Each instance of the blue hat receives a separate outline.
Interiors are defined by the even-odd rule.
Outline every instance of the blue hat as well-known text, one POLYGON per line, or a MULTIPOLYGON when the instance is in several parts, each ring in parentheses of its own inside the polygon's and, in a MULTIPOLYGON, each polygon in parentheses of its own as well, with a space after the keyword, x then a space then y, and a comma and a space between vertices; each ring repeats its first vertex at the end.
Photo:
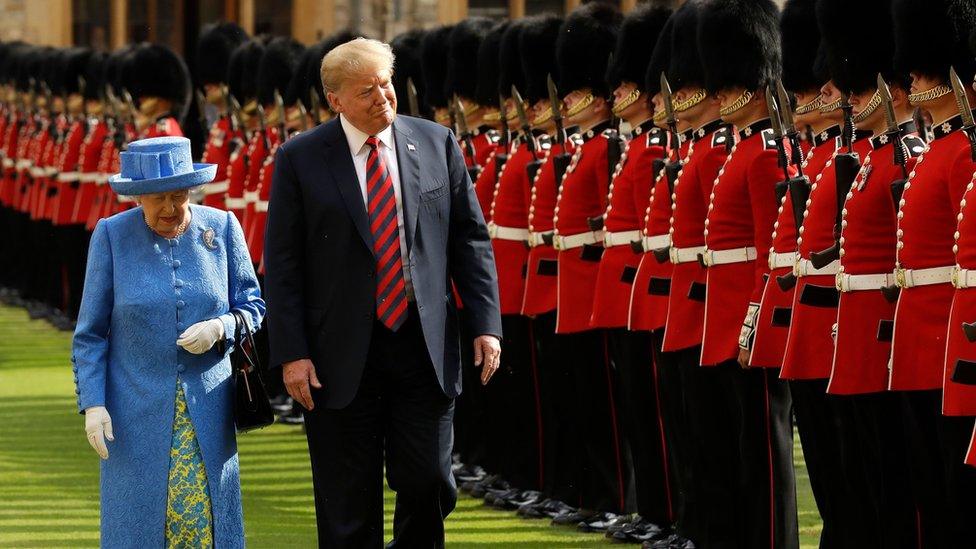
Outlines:
POLYGON ((113 190, 120 195, 132 196, 166 192, 190 188, 212 181, 216 174, 216 164, 196 164, 192 162, 190 140, 184 137, 159 137, 134 141, 129 144, 127 150, 120 153, 121 172, 110 177, 109 182, 113 190))

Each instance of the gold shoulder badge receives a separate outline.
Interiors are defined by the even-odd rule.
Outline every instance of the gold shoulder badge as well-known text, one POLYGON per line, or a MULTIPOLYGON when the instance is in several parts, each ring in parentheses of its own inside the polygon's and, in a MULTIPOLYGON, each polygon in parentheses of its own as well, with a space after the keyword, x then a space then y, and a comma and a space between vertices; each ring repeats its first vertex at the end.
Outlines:
POLYGON ((216 250, 218 247, 216 243, 215 231, 211 228, 207 228, 203 233, 202 236, 204 244, 208 249, 212 250, 216 250))

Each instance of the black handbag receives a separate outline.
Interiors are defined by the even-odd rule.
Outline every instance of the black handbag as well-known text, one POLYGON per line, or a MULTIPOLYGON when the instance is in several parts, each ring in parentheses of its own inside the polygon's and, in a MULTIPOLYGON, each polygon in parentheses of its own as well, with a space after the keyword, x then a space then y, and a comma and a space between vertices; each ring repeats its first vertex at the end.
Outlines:
POLYGON ((230 359, 233 371, 235 387, 234 404, 234 419, 237 432, 242 433, 265 427, 274 423, 275 418, 268 394, 260 374, 261 366, 257 354, 252 332, 240 312, 232 311, 236 323, 235 334, 236 348, 232 351, 230 359))

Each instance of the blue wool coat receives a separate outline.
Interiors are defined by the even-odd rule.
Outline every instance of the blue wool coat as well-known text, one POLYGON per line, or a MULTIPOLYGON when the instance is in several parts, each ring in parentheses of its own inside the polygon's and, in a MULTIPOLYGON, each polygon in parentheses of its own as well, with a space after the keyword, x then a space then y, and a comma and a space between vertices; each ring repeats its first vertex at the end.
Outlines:
POLYGON ((233 418, 233 384, 229 356, 233 347, 234 321, 230 311, 237 308, 257 328, 266 312, 241 228, 233 214, 208 207, 192 205, 190 224, 182 236, 168 240, 151 231, 145 223, 142 208, 135 208, 100 221, 92 234, 83 298, 73 342, 73 361, 79 410, 104 405, 112 418, 115 442, 107 442, 110 458, 101 462, 101 545, 109 548, 163 547, 169 464, 177 378, 182 385, 203 458, 211 495, 215 546, 221 548, 244 547, 244 539, 238 459, 233 418), (221 318, 228 341, 223 353, 216 346, 202 355, 193 355, 175 344, 178 337, 190 324, 217 317, 221 318))

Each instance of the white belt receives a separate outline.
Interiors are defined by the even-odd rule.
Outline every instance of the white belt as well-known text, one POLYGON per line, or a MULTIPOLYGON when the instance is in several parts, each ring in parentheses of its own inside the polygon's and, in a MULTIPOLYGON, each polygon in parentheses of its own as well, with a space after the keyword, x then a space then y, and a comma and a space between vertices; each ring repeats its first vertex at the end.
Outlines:
POLYGON ((32 165, 32 161, 28 159, 21 159, 16 161, 15 167, 19 170, 24 169, 29 169, 32 165))
POLYGON ((225 200, 225 206, 229 209, 242 209, 246 207, 246 203, 244 199, 239 197, 227 197, 225 200))
POLYGON ((672 264, 680 264, 698 261, 698 257, 706 252, 706 246, 699 246, 682 248, 672 247, 669 250, 669 255, 672 264))
POLYGON ((896 284, 902 288, 909 288, 917 286, 925 286, 952 282, 954 266, 944 266, 921 269, 895 269, 894 274, 896 284))
POLYGON ((2 161, 2 166, 5 168, 11 168, 16 166, 15 161, 12 159, 4 157, 2 161))
POLYGON ((97 172, 82 172, 78 174, 78 180, 83 183, 87 182, 88 183, 97 182, 101 178, 101 174, 97 172))
POLYGON ((840 264, 839 260, 835 260, 822 268, 816 269, 808 259, 800 258, 796 263, 794 269, 794 274, 798 277, 817 275, 836 275, 839 271, 840 264))
POLYGON ((561 235, 554 235, 554 247, 558 250, 567 250, 581 247, 585 245, 593 245, 598 243, 602 243, 604 232, 601 230, 565 236, 561 235))
POLYGON ((243 193, 243 200, 248 203, 254 203, 258 201, 259 197, 259 191, 249 191, 243 193))
POLYGON ((530 247, 534 247, 546 244, 546 237, 550 237, 553 235, 553 231, 546 231, 544 232, 530 232, 528 238, 528 243, 530 247))
POLYGON ((108 183, 108 179, 110 178, 112 174, 103 173, 99 172, 100 173, 92 173, 92 180, 98 185, 104 185, 108 183))
POLYGON ((770 269, 775 269, 787 267, 794 267, 797 259, 797 252, 791 252, 783 253, 775 252, 770 252, 768 262, 770 269))
POLYGON ((755 260, 757 257, 757 252, 756 247, 747 247, 724 250, 706 250, 702 255, 704 264, 709 267, 714 266, 727 264, 742 263, 755 260))
POLYGON ((34 166, 29 168, 29 172, 31 176, 36 178, 39 177, 43 177, 46 173, 46 168, 38 166, 34 166))
POLYGON ((655 235, 651 236, 645 235, 641 238, 642 247, 643 251, 647 252, 658 249, 669 248, 671 244, 670 234, 662 234, 660 235, 655 235))
POLYGON ((57 174, 58 174, 58 169, 55 167, 49 167, 51 166, 44 168, 45 175, 49 176, 53 176, 57 174))
POLYGON ((227 192, 229 189, 229 180, 222 180, 224 181, 214 182, 203 185, 203 195, 210 195, 227 192))
POLYGON ((954 287, 961 289, 973 287, 976 287, 976 270, 964 269, 956 265, 953 269, 951 276, 951 281, 954 287))
POLYGON ((631 231, 613 232, 604 232, 603 239, 604 247, 607 248, 624 245, 629 245, 633 242, 637 241, 641 241, 641 232, 638 230, 629 230, 631 231))
POLYGON ((499 226, 493 223, 489 223, 488 226, 489 235, 491 239, 527 242, 529 238, 529 230, 524 228, 519 228, 499 226))
POLYGON ((60 182, 66 182, 81 181, 81 172, 62 172, 58 174, 57 179, 60 182))
POLYGON ((891 286, 895 284, 895 278, 893 273, 864 274, 858 275, 854 275, 842 273, 837 273, 835 285, 838 290, 842 292, 847 292, 871 290, 878 290, 882 288, 891 286))
POLYGON ((255 204, 255 212, 257 213, 268 212, 269 201, 258 200, 255 204))

